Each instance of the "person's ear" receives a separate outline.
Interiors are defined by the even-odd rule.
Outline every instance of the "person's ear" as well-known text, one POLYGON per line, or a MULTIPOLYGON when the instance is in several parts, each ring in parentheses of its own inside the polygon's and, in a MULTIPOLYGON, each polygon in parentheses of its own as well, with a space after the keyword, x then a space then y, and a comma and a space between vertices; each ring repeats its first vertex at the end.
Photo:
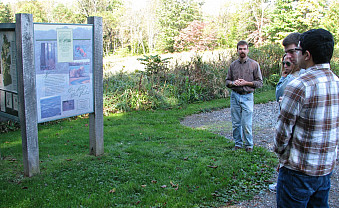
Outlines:
POLYGON ((307 61, 311 59, 311 55, 309 51, 307 49, 305 52, 305 61, 307 61))

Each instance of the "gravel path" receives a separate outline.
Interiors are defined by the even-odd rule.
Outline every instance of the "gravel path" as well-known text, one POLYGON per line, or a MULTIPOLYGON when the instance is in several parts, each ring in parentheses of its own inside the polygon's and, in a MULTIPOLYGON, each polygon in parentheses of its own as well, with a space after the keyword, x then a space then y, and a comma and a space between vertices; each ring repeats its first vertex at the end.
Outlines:
MULTIPOLYGON (((278 115, 278 106, 276 102, 270 102, 266 104, 257 104, 254 106, 253 123, 253 134, 254 146, 261 146, 266 148, 271 152, 273 149, 273 145, 274 129, 278 115)), ((194 128, 205 129, 212 132, 226 137, 227 138, 232 138, 232 128, 230 111, 229 107, 221 110, 206 113, 196 114, 187 117, 180 123, 183 125, 194 128)), ((236 205, 228 206, 234 208, 275 208, 276 204, 275 193, 270 192, 267 186, 267 190, 256 196, 251 200, 238 202, 236 205)), ((339 208, 339 159, 337 159, 337 165, 333 172, 331 180, 331 186, 329 203, 331 208, 339 208)), ((271 181, 275 182, 277 179, 277 174, 275 174, 271 181)))

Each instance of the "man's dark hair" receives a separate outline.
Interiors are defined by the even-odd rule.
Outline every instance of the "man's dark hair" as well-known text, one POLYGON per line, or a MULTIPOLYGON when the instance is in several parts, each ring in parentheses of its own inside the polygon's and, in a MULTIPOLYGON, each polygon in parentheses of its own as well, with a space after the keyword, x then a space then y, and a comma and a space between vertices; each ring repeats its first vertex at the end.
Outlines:
POLYGON ((284 47, 289 46, 287 45, 295 44, 297 46, 299 42, 300 38, 300 36, 301 34, 297 32, 296 33, 292 33, 285 37, 282 43, 284 47))
POLYGON ((324 29, 313 29, 303 33, 300 38, 300 45, 302 49, 302 54, 304 54, 307 49, 312 56, 313 61, 315 64, 330 63, 331 58, 332 58, 334 46, 334 40, 332 34, 328 31, 324 29))
POLYGON ((248 43, 246 41, 242 40, 237 43, 237 48, 238 50, 238 46, 241 45, 246 45, 248 48, 248 43))

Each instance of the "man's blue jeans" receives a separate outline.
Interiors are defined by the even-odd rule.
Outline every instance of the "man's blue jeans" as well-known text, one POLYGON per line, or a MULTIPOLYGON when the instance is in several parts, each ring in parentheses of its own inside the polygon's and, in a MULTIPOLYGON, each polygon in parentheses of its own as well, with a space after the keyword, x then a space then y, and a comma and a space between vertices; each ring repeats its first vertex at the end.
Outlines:
POLYGON ((331 174, 323 176, 310 176, 297 171, 291 170, 282 166, 279 171, 277 186, 277 194, 276 192, 277 206, 279 208, 328 208, 328 199, 330 187, 330 180, 331 174))
POLYGON ((253 106, 254 104, 253 97, 253 93, 242 95, 232 91, 231 96, 230 105, 231 103, 232 129, 233 127, 233 138, 235 142, 235 146, 242 147, 243 143, 243 138, 245 143, 246 148, 253 148, 252 125, 253 106))

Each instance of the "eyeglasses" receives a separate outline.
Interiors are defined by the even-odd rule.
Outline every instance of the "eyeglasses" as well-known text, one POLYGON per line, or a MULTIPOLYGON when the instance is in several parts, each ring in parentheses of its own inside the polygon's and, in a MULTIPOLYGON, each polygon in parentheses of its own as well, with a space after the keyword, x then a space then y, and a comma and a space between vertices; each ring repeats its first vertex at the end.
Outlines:
POLYGON ((293 48, 295 49, 290 49, 286 51, 285 50, 285 54, 291 54, 291 55, 295 53, 295 52, 302 51, 302 49, 300 48, 293 48))
POLYGON ((291 66, 291 62, 283 62, 285 61, 282 62, 283 66, 286 64, 287 66, 291 66))
POLYGON ((295 49, 290 49, 284 52, 287 54, 294 54, 297 50, 296 49, 298 48, 293 48, 295 49))

